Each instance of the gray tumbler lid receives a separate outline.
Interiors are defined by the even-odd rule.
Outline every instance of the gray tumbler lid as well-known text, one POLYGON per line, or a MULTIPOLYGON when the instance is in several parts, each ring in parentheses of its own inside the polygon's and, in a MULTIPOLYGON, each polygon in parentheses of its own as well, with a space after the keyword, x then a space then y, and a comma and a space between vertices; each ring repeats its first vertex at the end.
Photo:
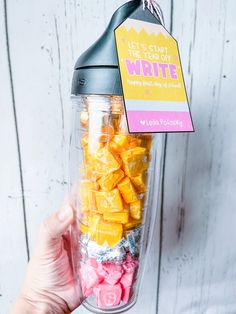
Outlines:
POLYGON ((101 37, 87 50, 79 57, 75 65, 72 86, 72 95, 86 94, 88 95, 92 94, 101 95, 123 95, 117 57, 117 53, 114 30, 129 17, 154 23, 160 24, 160 22, 147 8, 144 15, 142 0, 133 0, 121 6, 113 15, 107 28, 101 37))

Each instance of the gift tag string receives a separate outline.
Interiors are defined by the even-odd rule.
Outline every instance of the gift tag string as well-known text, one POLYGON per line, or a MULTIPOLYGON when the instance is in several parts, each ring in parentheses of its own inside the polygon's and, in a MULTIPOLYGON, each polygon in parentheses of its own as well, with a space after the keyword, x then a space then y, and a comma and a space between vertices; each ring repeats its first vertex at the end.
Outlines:
POLYGON ((165 25, 164 17, 163 12, 160 6, 157 2, 157 0, 143 0, 143 9, 148 8, 151 12, 153 14, 158 18, 163 26, 165 25))

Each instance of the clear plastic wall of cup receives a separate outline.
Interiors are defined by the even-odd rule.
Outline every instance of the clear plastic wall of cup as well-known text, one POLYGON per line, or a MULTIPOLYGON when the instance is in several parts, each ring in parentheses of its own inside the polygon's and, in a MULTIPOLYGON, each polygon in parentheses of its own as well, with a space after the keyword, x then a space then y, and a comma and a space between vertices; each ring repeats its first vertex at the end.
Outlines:
POLYGON ((135 304, 142 279, 155 222, 161 195, 160 186, 162 163, 162 156, 163 136, 150 134, 130 134, 128 131, 125 111, 122 97, 118 96, 84 95, 72 97, 73 107, 72 114, 73 120, 70 147, 70 180, 71 192, 76 213, 76 225, 73 230, 74 244, 73 260, 75 272, 84 300, 83 305, 91 311, 97 313, 118 313, 126 311, 135 304))

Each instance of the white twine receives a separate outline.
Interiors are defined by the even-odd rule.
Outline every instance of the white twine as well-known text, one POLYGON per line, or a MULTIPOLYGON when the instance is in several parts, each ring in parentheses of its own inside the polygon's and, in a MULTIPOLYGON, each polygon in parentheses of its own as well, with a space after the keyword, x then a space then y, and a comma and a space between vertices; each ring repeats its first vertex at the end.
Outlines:
POLYGON ((157 18, 159 18, 162 25, 165 25, 164 17, 163 12, 160 6, 157 2, 157 0, 143 0, 143 9, 145 10, 146 6, 154 15, 156 15, 157 18))

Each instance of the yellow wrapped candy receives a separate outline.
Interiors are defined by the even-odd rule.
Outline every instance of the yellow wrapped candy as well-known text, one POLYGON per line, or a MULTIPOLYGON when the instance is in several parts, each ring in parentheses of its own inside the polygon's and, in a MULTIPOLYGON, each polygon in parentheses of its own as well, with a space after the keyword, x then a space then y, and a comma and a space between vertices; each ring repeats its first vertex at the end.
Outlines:
POLYGON ((130 216, 135 219, 138 220, 140 220, 142 217, 142 204, 141 200, 137 200, 139 201, 136 201, 130 204, 130 216))
POLYGON ((101 175, 98 174, 96 170, 94 170, 92 160, 93 153, 89 153, 89 146, 87 145, 86 144, 83 150, 84 156, 85 171, 87 179, 97 180, 101 175))
POLYGON ((98 227, 102 220, 102 215, 98 214, 92 214, 94 215, 90 216, 89 223, 89 233, 92 238, 95 238, 96 236, 96 231, 98 227))
POLYGON ((142 147, 136 147, 129 150, 122 152, 121 155, 123 163, 123 167, 126 174, 130 177, 135 177, 148 168, 148 159, 147 152, 146 148, 142 147))
POLYGON ((127 137, 126 135, 118 134, 119 135, 115 135, 113 139, 113 140, 116 144, 120 146, 121 150, 123 149, 127 149, 129 144, 128 141, 127 137))
POLYGON ((103 148, 98 149, 96 153, 92 156, 92 164, 94 172, 99 176, 106 175, 117 170, 121 167, 121 162, 117 156, 111 152, 109 151, 107 147, 103 147, 103 148))
POLYGON ((81 142, 81 146, 82 144, 83 149, 87 150, 90 154, 95 152, 97 149, 102 148, 104 147, 104 143, 100 142, 97 138, 89 136, 89 135, 90 134, 86 133, 82 136, 81 142))
POLYGON ((128 205, 124 200, 123 202, 123 212, 128 212, 129 214, 130 207, 129 203, 128 205))
POLYGON ((119 153, 120 153, 120 146, 116 143, 114 141, 110 141, 108 145, 109 145, 109 149, 116 154, 119 153))
POLYGON ((85 211, 83 212, 82 213, 82 214, 80 218, 80 222, 85 225, 89 225, 91 217, 91 211, 85 211))
POLYGON ((99 184, 102 190, 107 191, 109 191, 115 188, 117 184, 124 176, 124 172, 120 169, 118 169, 118 170, 111 173, 105 176, 101 177, 98 181, 99 184))
POLYGON ((90 231, 91 236, 93 240, 95 240, 96 243, 100 245, 104 245, 106 242, 109 246, 113 246, 116 244, 121 240, 123 233, 123 228, 122 224, 118 223, 112 223, 106 222, 100 219, 98 224, 91 226, 90 231))
POLYGON ((126 135, 118 134, 116 136, 115 134, 111 142, 110 140, 109 146, 111 149, 113 151, 119 154, 123 151, 127 149, 128 149, 129 145, 128 139, 126 135))
POLYGON ((86 133, 82 136, 81 143, 84 148, 87 144, 88 146, 88 133, 86 133))
POLYGON ((135 177, 131 177, 131 180, 135 188, 135 189, 138 193, 142 193, 146 192, 146 178, 147 174, 145 173, 140 173, 139 175, 135 177))
POLYGON ((89 135, 88 142, 88 146, 87 144, 88 150, 88 154, 89 152, 90 157, 97 153, 99 149, 105 148, 104 147, 104 143, 100 141, 99 136, 99 134, 94 134, 96 135, 89 135))
POLYGON ((122 198, 123 196, 125 202, 129 204, 130 203, 134 202, 138 200, 138 197, 132 184, 129 178, 130 177, 126 177, 118 184, 118 188, 122 195, 122 198))
POLYGON ((88 164, 89 160, 88 145, 85 145, 83 149, 84 161, 86 165, 88 164))
POLYGON ((100 176, 97 176, 97 175, 96 171, 95 173, 91 164, 86 164, 85 168, 81 173, 82 175, 85 174, 86 178, 90 179, 91 181, 96 182, 96 179, 97 181, 99 177, 100 179, 100 176))
POLYGON ((123 228, 122 224, 118 223, 106 223, 104 222, 98 226, 98 228, 96 236, 96 242, 100 245, 104 245, 102 244, 107 243, 110 247, 116 245, 122 238, 123 232, 123 228))
POLYGON ((95 210, 96 208, 95 197, 93 192, 97 190, 97 186, 96 183, 93 182, 85 179, 86 180, 81 180, 79 188, 80 197, 81 209, 82 211, 95 210))
POLYGON ((100 213, 106 213, 119 212, 123 211, 123 205, 121 196, 118 189, 114 189, 111 191, 104 191, 106 192, 101 191, 95 192, 97 208, 100 213))
POLYGON ((101 132, 100 141, 103 142, 107 142, 113 138, 114 134, 114 130, 113 126, 109 125, 105 126, 101 128, 101 132))
POLYGON ((129 219, 129 213, 127 212, 122 212, 118 213, 104 213, 103 217, 104 219, 105 220, 111 222, 116 222, 124 224, 128 223, 129 219))
POLYGON ((125 230, 129 230, 134 228, 141 224, 142 222, 141 218, 140 220, 130 219, 128 223, 123 225, 125 230))
POLYGON ((88 234, 89 232, 89 227, 88 226, 81 223, 79 226, 79 231, 80 229, 81 233, 88 234))

